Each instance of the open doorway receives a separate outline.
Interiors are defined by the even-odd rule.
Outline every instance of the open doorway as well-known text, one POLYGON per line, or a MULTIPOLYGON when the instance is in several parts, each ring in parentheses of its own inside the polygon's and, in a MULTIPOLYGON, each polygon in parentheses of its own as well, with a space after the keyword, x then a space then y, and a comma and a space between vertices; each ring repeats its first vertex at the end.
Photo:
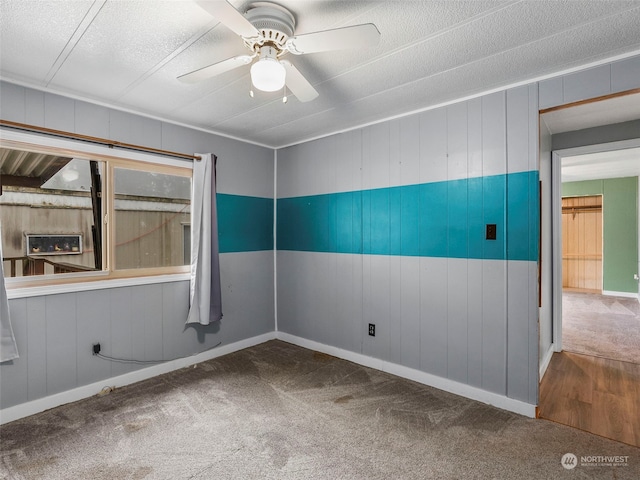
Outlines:
MULTIPOLYGON (((629 94, 552 109, 540 115, 540 176, 542 184, 541 213, 541 285, 540 338, 541 378, 552 353, 563 351, 562 327, 563 323, 562 294, 568 283, 578 282, 578 288, 600 290, 605 296, 629 298, 640 301, 638 280, 633 277, 640 272, 639 222, 637 217, 640 210, 638 195, 640 172, 640 91, 629 94), (590 246, 573 249, 571 255, 592 256, 590 262, 566 259, 566 243, 571 238, 563 236, 563 230, 567 228, 567 219, 575 213, 579 222, 587 219, 587 205, 581 205, 582 214, 572 210, 562 215, 562 197, 588 197, 601 196, 601 206, 588 207, 602 211, 602 253, 597 241, 590 246), (602 282, 596 277, 591 279, 591 286, 569 267, 570 261, 585 277, 601 270, 602 282), (565 256, 563 260, 563 241, 565 256)), ((582 200, 576 199, 579 207, 582 200)))
POLYGON ((640 158, 640 94, 572 107, 541 115, 541 246, 540 375, 541 379, 539 409, 541 417, 635 445, 640 447, 640 420, 637 414, 640 392, 627 386, 636 384, 640 375, 640 298, 637 281, 632 277, 640 271, 638 237, 640 158), (589 239, 570 229, 569 219, 593 230, 589 239), (632 123, 631 134, 624 139, 616 138, 617 129, 632 123), (621 192, 631 191, 621 207, 621 192), (611 229, 616 223, 624 225, 624 229, 611 229), (595 213, 599 210, 602 216, 600 226, 595 213), (567 249, 567 242, 579 243, 567 249), (628 320, 629 324, 620 323, 619 319, 628 320), (603 142, 595 145, 596 138, 603 142))
POLYGON ((554 209, 560 210, 557 230, 561 240, 556 239, 555 244, 561 244, 561 255, 555 255, 562 276, 561 288, 559 278, 553 293, 560 297, 556 334, 560 350, 640 364, 640 305, 638 301, 638 284, 634 277, 638 272, 638 183, 640 175, 640 138, 632 140, 558 150, 553 152, 553 160, 559 162, 561 180, 554 209))

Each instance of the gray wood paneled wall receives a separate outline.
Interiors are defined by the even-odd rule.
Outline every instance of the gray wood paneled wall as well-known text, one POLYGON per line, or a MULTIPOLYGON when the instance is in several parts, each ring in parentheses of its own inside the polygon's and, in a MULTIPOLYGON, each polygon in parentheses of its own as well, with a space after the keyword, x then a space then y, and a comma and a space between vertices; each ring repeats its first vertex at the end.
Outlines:
MULTIPOLYGON (((0 365, 0 408, 9 407, 116 376, 145 366, 104 361, 92 355, 91 344, 100 341, 104 355, 145 360, 171 359, 200 352, 220 342, 224 345, 274 331, 273 251, 254 251, 221 254, 221 273, 224 318, 219 325, 185 328, 189 293, 188 281, 78 292, 10 300, 10 308, 20 359, 0 365)), ((2 82, 0 86, 0 115, 3 119, 184 153, 214 153, 218 156, 217 185, 219 193, 273 198, 274 150, 72 99, 2 82)))
MULTIPOLYGON (((294 335, 412 367, 533 404, 537 404, 538 354, 537 262, 344 254, 278 251, 278 329, 294 335), (377 323, 376 337, 366 336, 366 323, 377 323)), ((640 87, 640 56, 590 69, 291 147, 278 152, 278 197, 290 197, 538 170, 538 109, 640 87)), ((102 362, 91 355, 90 344, 100 340, 106 354, 152 359, 188 355, 221 341, 226 344, 274 330, 273 257, 270 251, 223 254, 221 261, 225 316, 218 330, 183 329, 188 299, 188 282, 179 282, 10 300, 21 359, 0 367, 0 407, 7 407, 118 375, 138 366, 102 362)), ((148 118, 10 84, 0 83, 0 118, 180 152, 212 152, 218 155, 218 192, 273 198, 273 150, 148 118)))
MULTIPOLYGON (((540 357, 550 346, 552 320, 549 314, 541 318, 544 340, 539 345, 537 262, 525 261, 343 254, 279 250, 277 255, 278 283, 278 322, 279 330, 307 339, 403 365, 535 405, 538 400, 538 373, 540 357), (367 323, 376 323, 376 337, 367 336, 367 323)), ((298 197, 539 170, 538 110, 640 87, 640 57, 635 57, 517 88, 279 150, 277 198, 298 197)), ((550 140, 544 144, 544 155, 550 155, 550 140)))
MULTIPOLYGON (((278 323, 280 331, 395 363, 530 403, 536 403, 538 382, 537 287, 537 263, 529 261, 321 253, 279 250, 277 254, 278 284, 278 323), (368 323, 376 323, 376 337, 368 336, 368 323)), ((372 189, 534 171, 538 169, 537 86, 532 85, 498 93, 284 149, 278 152, 278 198, 372 189)))

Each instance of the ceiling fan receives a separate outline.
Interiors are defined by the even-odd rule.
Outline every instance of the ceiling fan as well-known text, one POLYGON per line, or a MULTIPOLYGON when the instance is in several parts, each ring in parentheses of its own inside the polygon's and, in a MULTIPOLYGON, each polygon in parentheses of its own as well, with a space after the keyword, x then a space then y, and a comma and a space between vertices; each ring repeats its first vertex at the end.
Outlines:
POLYGON ((256 89, 268 92, 278 91, 285 86, 302 102, 307 102, 316 98, 318 93, 309 82, 291 62, 280 59, 288 53, 298 55, 352 48, 361 48, 377 44, 379 40, 380 34, 375 25, 370 23, 299 35, 295 35, 295 19, 292 13, 282 6, 269 2, 258 2, 250 5, 244 15, 225 0, 196 0, 197 4, 241 37, 250 54, 236 56, 182 75, 177 79, 189 83, 195 83, 215 76, 239 67, 253 63, 250 69, 252 84, 256 89))

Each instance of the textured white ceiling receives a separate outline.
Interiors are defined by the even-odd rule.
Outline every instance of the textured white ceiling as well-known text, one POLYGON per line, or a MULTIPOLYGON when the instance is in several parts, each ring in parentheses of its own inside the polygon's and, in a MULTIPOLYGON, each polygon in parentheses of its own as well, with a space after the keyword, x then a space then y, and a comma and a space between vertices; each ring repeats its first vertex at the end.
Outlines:
POLYGON ((629 148, 627 149, 617 150, 579 155, 568 157, 562 159, 562 181, 567 182, 600 179, 640 176, 640 148, 629 148))
MULTIPOLYGON (((277 0, 295 14, 298 34, 364 23, 374 23, 381 33, 380 44, 372 48, 288 57, 309 80, 321 96, 309 103, 301 103, 292 97, 283 105, 280 93, 258 93, 255 98, 249 98, 249 67, 241 68, 192 86, 178 81, 176 77, 206 65, 247 52, 240 38, 190 0, 157 1, 153 0, 0 0, 0 79, 94 101, 274 147, 280 147, 555 72, 640 50, 640 1, 636 0, 414 1, 277 0)), ((232 0, 232 4, 243 12, 251 2, 232 0)))
MULTIPOLYGON (((640 119, 640 93, 636 93, 578 105, 570 108, 563 108, 545 113, 541 115, 542 125, 552 134, 577 131, 607 125, 611 125, 633 120, 640 119)), ((568 182, 609 178, 640 176, 640 147, 622 148, 616 144, 608 150, 607 144, 590 147, 594 151, 590 153, 563 157, 561 174, 563 182, 568 182)), ((640 140, 640 130, 637 136, 640 140)))
POLYGON ((542 115, 545 124, 551 134, 555 134, 630 121, 640 119, 640 93, 611 98, 606 100, 586 103, 569 108, 564 108, 548 112, 542 115))

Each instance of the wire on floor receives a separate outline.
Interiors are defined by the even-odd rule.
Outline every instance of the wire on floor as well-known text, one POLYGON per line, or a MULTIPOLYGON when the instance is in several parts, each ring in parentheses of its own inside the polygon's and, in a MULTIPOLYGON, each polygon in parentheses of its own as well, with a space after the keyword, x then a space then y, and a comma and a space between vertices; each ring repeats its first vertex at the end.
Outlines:
POLYGON ((147 364, 155 364, 188 358, 214 349, 221 345, 222 342, 219 342, 211 348, 189 355, 170 359, 154 360, 125 359, 124 358, 114 357, 98 353, 93 354, 100 358, 111 361, 122 363, 131 363, 144 365, 147 364))

